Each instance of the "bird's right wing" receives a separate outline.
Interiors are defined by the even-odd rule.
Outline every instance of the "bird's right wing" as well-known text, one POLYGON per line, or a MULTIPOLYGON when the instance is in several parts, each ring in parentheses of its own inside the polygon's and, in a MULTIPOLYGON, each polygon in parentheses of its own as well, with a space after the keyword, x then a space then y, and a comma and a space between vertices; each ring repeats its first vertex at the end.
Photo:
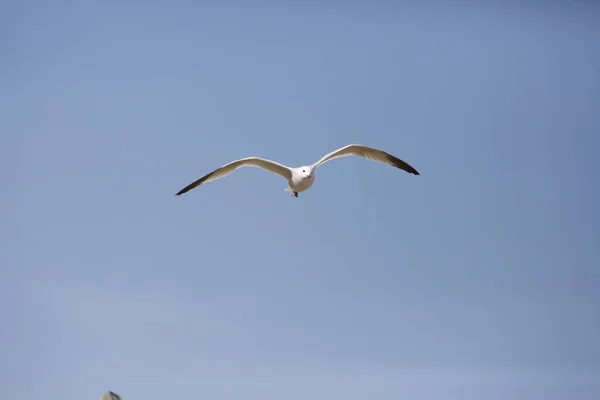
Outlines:
POLYGON ((381 150, 368 146, 356 144, 350 144, 325 155, 319 160, 313 164, 315 168, 322 164, 337 158, 349 156, 359 156, 369 160, 372 160, 387 164, 403 170, 414 175, 419 175, 418 171, 406 162, 396 157, 381 150))
POLYGON ((200 185, 226 176, 230 174, 240 167, 259 167, 279 175, 289 180, 292 175, 291 169, 283 165, 273 161, 257 157, 250 157, 231 162, 215 170, 193 182, 178 192, 176 196, 183 194, 192 189, 200 185))

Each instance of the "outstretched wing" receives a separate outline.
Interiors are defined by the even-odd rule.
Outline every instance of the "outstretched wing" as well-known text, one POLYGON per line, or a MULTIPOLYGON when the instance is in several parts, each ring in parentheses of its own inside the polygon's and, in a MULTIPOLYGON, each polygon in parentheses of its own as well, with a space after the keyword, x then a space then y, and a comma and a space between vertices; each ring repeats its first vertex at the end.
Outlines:
POLYGON ((183 194, 192 189, 200 185, 226 176, 230 174, 240 167, 259 167, 279 175, 289 180, 291 178, 292 174, 291 170, 287 167, 274 161, 256 157, 250 157, 231 162, 215 170, 193 182, 178 192, 176 196, 183 194))
POLYGON ((403 170, 414 175, 420 175, 418 171, 409 164, 398 158, 383 151, 367 146, 355 144, 351 144, 325 155, 313 165, 315 168, 324 163, 337 158, 348 156, 359 156, 369 160, 373 160, 387 164, 403 170))

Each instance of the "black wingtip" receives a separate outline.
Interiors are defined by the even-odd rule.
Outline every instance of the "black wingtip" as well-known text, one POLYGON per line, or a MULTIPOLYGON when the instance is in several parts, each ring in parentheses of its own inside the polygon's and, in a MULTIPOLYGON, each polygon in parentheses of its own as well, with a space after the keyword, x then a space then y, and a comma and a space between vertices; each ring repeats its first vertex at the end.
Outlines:
POLYGON ((392 155, 386 153, 388 158, 388 161, 394 166, 407 172, 418 176, 420 173, 413 167, 409 164, 402 160, 392 155))
POLYGON ((408 172, 417 176, 421 174, 413 167, 407 164, 409 166, 410 170, 408 172))
POLYGON ((396 165, 396 167, 405 171, 411 174, 417 175, 417 176, 421 174, 413 167, 406 163, 404 163, 400 165, 396 165))

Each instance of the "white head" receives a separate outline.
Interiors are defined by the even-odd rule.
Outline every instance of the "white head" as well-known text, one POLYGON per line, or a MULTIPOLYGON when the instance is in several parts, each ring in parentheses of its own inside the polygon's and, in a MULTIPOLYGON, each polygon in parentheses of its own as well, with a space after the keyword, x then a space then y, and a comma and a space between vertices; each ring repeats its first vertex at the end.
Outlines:
POLYGON ((299 168, 301 174, 303 178, 313 179, 313 174, 314 170, 312 167, 308 166, 303 166, 299 168))

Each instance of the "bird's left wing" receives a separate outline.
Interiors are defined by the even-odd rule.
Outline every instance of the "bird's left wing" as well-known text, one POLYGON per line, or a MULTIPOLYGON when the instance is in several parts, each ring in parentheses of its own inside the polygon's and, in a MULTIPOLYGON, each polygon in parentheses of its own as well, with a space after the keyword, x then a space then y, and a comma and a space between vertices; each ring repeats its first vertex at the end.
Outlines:
POLYGON ((381 150, 362 145, 354 144, 350 144, 323 156, 320 160, 313 164, 314 168, 315 168, 322 164, 334 159, 347 156, 359 156, 369 160, 373 160, 387 164, 403 170, 414 175, 420 175, 418 171, 406 162, 396 157, 381 150))

